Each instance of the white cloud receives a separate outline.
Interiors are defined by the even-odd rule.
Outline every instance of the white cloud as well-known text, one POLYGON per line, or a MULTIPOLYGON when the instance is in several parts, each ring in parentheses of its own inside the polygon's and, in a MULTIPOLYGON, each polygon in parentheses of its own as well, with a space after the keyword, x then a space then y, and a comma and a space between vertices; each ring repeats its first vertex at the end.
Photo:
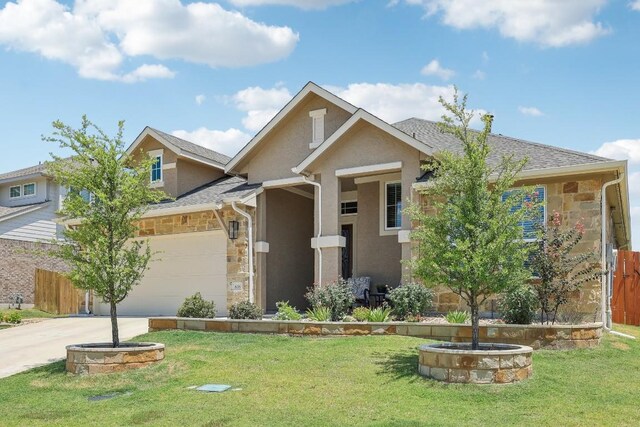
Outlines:
POLYGON ((542 116, 545 114, 537 108, 535 107, 528 107, 520 106, 519 105, 518 110, 521 114, 528 116, 537 117, 542 116))
POLYGON ((306 10, 315 9, 325 9, 328 7, 340 5, 352 2, 357 0, 230 0, 231 3, 238 7, 253 6, 278 5, 287 6, 291 6, 306 10))
POLYGON ((240 91, 231 97, 231 101, 235 104, 238 109, 246 113, 246 115, 242 120, 243 126, 247 129, 251 131, 257 132, 273 118, 278 112, 292 97, 288 89, 282 86, 277 86, 270 89, 264 89, 260 87, 250 87, 240 91))
POLYGON ((202 105, 206 99, 206 97, 204 94, 200 94, 195 96, 195 101, 197 105, 202 105))
POLYGON ((193 131, 179 130, 172 131, 172 134, 178 137, 210 149, 233 157, 252 137, 248 134, 235 128, 231 128, 225 131, 215 130, 211 130, 204 127, 201 127, 193 131))
POLYGON ((442 67, 437 59, 433 59, 433 60, 423 67, 421 71, 421 74, 429 76, 433 75, 438 77, 445 81, 448 80, 455 75, 455 70, 449 69, 442 67))
POLYGON ((477 80, 484 80, 486 77, 486 73, 483 71, 478 69, 472 74, 472 78, 476 79, 477 80))
POLYGON ((518 1, 510 0, 494 0, 487 2, 472 0, 404 0, 409 4, 422 6, 426 11, 428 16, 440 14, 444 24, 459 29, 497 29, 502 36, 525 42, 534 42, 543 46, 558 47, 587 42, 609 33, 609 29, 593 19, 608 0, 581 0, 577 1, 537 0, 518 1))
POLYGON ((632 9, 638 11, 640 11, 640 0, 634 0, 634 1, 630 3, 631 10, 632 9))
POLYGON ((628 159, 631 164, 640 164, 640 139, 621 139, 610 142, 606 142, 596 150, 591 152, 593 154, 604 157, 620 160, 628 159))
POLYGON ((225 10, 220 5, 200 2, 183 5, 180 0, 77 0, 71 8, 55 0, 20 0, 6 3, 0 10, 0 43, 9 49, 39 54, 45 58, 64 62, 75 67, 82 78, 130 82, 156 78, 170 78, 175 74, 163 65, 144 65, 128 73, 121 70, 126 57, 149 56, 159 59, 176 59, 218 67, 240 67, 275 61, 286 57, 294 48, 299 38, 290 28, 271 26, 253 21, 239 13, 225 10))

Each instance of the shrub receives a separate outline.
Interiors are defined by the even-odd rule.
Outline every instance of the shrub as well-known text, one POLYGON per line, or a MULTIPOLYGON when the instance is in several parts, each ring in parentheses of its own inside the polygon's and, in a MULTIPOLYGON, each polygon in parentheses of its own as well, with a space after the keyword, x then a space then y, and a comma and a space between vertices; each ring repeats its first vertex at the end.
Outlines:
POLYGON ((344 279, 339 279, 338 281, 327 285, 319 286, 309 289, 305 296, 310 303, 313 309, 320 307, 329 309, 332 321, 338 321, 342 319, 355 301, 355 298, 352 292, 351 286, 344 279))
POLYGON ((187 297, 177 312, 177 317, 204 318, 214 318, 216 314, 215 302, 204 300, 199 292, 198 292, 191 297, 187 297))
POLYGON ((424 286, 419 284, 406 284, 391 290, 388 297, 392 304, 394 314, 400 319, 405 320, 408 318, 415 318, 425 314, 432 304, 433 296, 433 292, 424 286))
POLYGON ((262 310, 254 304, 248 301, 241 301, 243 302, 236 303, 231 306, 229 312, 229 319, 247 319, 258 320, 262 319, 262 310))
POLYGON ((367 318, 367 321, 372 322, 387 322, 391 320, 391 309, 388 307, 378 307, 369 311, 367 318))
POLYGON ((2 316, 2 320, 7 323, 16 324, 18 324, 22 322, 22 316, 20 312, 18 311, 8 311, 2 316))
POLYGON ((448 312, 445 318, 446 318, 447 322, 457 324, 462 324, 466 323, 470 320, 470 316, 468 312, 464 311, 460 311, 456 310, 457 311, 452 311, 448 312))
POLYGON ((369 316, 370 312, 370 309, 366 307, 356 307, 353 311, 352 315, 355 320, 361 322, 366 321, 369 316))
POLYGON ((331 320, 331 310, 326 307, 318 306, 307 310, 307 316, 310 320, 323 322, 331 320))
POLYGON ((498 303, 499 310, 502 314, 503 319, 506 323, 513 324, 528 324, 532 323, 539 305, 536 292, 529 285, 522 285, 506 292, 498 303))
POLYGON ((303 317, 297 310, 296 308, 291 306, 288 301, 281 301, 276 303, 276 307, 278 308, 278 311, 273 317, 274 320, 299 320, 303 317))

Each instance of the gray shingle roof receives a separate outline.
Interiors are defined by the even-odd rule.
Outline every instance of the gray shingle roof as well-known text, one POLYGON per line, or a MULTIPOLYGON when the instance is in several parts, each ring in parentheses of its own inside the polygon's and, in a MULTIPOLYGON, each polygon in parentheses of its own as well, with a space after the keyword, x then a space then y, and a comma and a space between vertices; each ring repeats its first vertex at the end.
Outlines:
POLYGON ((225 155, 196 144, 177 137, 154 128, 150 128, 169 143, 179 148, 184 151, 207 159, 217 163, 221 166, 225 166, 229 162, 231 158, 225 155))
POLYGON ((43 163, 38 165, 37 165, 17 170, 1 174, 0 175, 0 181, 24 177, 36 174, 44 174, 46 165, 43 163))
POLYGON ((21 206, 11 207, 0 206, 0 218, 11 215, 19 214, 23 212, 28 211, 35 207, 43 205, 49 203, 48 201, 43 202, 21 206))
MULTIPOLYGON (((606 158, 571 150, 518 139, 501 135, 491 134, 489 138, 489 143, 491 150, 488 161, 490 165, 497 165, 504 155, 514 155, 516 159, 529 158, 523 170, 534 170, 612 161, 606 158)), ((415 118, 411 118, 391 125, 419 140, 435 147, 436 151, 448 151, 460 154, 462 150, 462 143, 452 135, 441 132, 436 122, 415 118)))
POLYGON ((214 203, 220 203, 224 200, 228 199, 237 198, 241 199, 249 195, 262 185, 256 184, 249 185, 244 178, 230 176, 226 176, 193 190, 183 195, 172 201, 163 202, 150 206, 150 210, 155 210, 200 205, 214 203))

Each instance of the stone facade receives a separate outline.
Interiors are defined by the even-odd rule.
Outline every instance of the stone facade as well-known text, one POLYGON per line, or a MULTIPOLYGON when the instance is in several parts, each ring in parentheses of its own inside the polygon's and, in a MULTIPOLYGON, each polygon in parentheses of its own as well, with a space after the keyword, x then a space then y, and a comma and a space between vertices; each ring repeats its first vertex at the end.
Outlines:
MULTIPOLYGON (((248 246, 247 236, 248 220, 229 207, 225 207, 218 212, 226 230, 230 221, 235 220, 239 222, 238 239, 227 239, 227 309, 235 303, 248 300, 249 293, 248 246), (234 284, 241 283, 242 285, 240 290, 235 289, 234 284)), ((174 234, 222 230, 221 224, 212 210, 199 212, 146 218, 140 221, 138 237, 147 237, 174 234)), ((245 207, 246 211, 255 219, 255 208, 245 207)))
MULTIPOLYGON (((601 216, 600 207, 602 178, 592 178, 590 179, 579 179, 561 180, 556 182, 540 183, 546 187, 546 210, 547 220, 552 215, 554 210, 560 213, 563 226, 571 227, 578 221, 582 221, 585 227, 585 233, 582 240, 574 249, 574 253, 593 253, 593 262, 599 262, 601 242, 601 216)), ((600 284, 598 280, 583 286, 581 291, 575 294, 571 302, 563 308, 567 311, 583 317, 592 321, 597 318, 600 298, 600 284)), ((454 310, 464 310, 469 309, 458 295, 454 294, 446 287, 435 288, 434 307, 436 311, 444 313, 454 310)), ((496 297, 487 300, 481 310, 486 314, 497 312, 496 297)), ((423 200, 424 207, 429 210, 429 202, 423 200)))
MULTIPOLYGON (((471 326, 467 325, 396 322, 375 323, 363 322, 321 322, 299 321, 207 319, 202 319, 162 317, 149 319, 149 331, 170 330, 175 329, 226 332, 265 333, 300 335, 337 335, 341 336, 366 335, 399 335, 419 337, 449 342, 471 342, 471 326)), ((511 325, 497 324, 488 326, 480 325, 480 341, 484 343, 501 343, 530 346, 535 349, 540 348, 562 350, 598 347, 602 332, 602 325, 598 323, 577 325, 511 325)))
POLYGON ((13 302, 16 294, 21 294, 24 299, 24 304, 34 304, 35 274, 36 268, 59 272, 67 271, 66 265, 62 260, 46 254, 55 249, 55 245, 51 244, 4 239, 0 239, 0 304, 7 304, 13 302))
POLYGON ((532 348, 527 346, 518 346, 499 344, 494 346, 490 346, 488 350, 479 350, 461 349, 450 344, 428 344, 420 347, 418 368, 420 375, 436 380, 450 383, 499 384, 513 383, 529 378, 532 374, 532 348))
POLYGON ((164 359, 164 352, 165 348, 164 344, 148 343, 135 343, 136 347, 124 347, 115 348, 111 347, 111 343, 105 343, 103 344, 94 344, 89 347, 78 345, 67 346, 67 351, 66 368, 67 372, 75 374, 90 374, 109 373, 138 368, 145 367, 158 362, 164 359))

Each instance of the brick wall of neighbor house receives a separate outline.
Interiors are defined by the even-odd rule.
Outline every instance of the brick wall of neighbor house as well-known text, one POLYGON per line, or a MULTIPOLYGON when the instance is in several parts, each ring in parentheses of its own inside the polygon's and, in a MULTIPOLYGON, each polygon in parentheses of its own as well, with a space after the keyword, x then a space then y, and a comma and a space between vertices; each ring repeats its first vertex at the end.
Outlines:
MULTIPOLYGON (((238 238, 234 240, 227 239, 227 307, 237 302, 247 301, 249 290, 248 255, 248 244, 246 238, 247 220, 238 214, 230 208, 225 208, 220 211, 220 216, 226 227, 231 220, 237 220, 240 224, 238 238), (243 285, 241 291, 232 290, 231 284, 240 281, 243 285)), ((141 221, 139 235, 140 237, 221 230, 220 224, 213 212, 209 210, 202 212, 147 218, 141 221)), ((245 210, 255 219, 255 209, 247 207, 245 210)))
MULTIPOLYGON (((574 249, 575 253, 593 253, 593 262, 599 263, 601 231, 600 196, 603 180, 599 177, 591 179, 575 179, 543 184, 547 187, 547 217, 551 216, 554 210, 561 213, 563 226, 570 227, 582 219, 585 226, 585 233, 583 239, 574 249)), ((597 280, 584 286, 581 291, 576 293, 571 301, 565 308, 565 312, 583 313, 586 320, 594 321, 599 308, 600 284, 597 280)), ((435 288, 434 309, 440 312, 447 312, 453 310, 467 308, 460 298, 445 287, 435 288)), ((486 302, 483 311, 490 312, 497 309, 493 298, 486 302)), ((428 206, 428 202, 423 200, 423 205, 428 206)))
POLYGON ((67 270, 64 262, 56 258, 44 254, 56 246, 50 244, 4 239, 0 239, 0 304, 12 303, 12 297, 17 293, 21 293, 25 304, 34 304, 35 272, 36 268, 61 272, 67 270))

